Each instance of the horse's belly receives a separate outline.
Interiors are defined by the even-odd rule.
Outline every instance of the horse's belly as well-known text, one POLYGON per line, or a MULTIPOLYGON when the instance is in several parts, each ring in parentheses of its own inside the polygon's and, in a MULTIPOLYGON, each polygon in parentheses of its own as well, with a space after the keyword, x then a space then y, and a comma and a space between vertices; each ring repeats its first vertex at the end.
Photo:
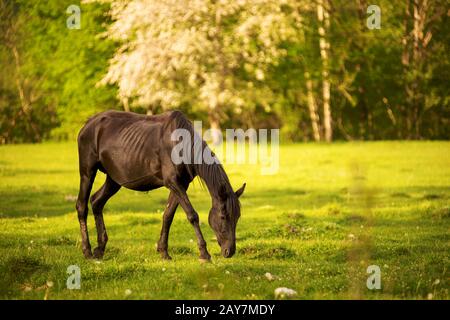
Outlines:
POLYGON ((138 191, 148 191, 162 187, 164 185, 162 180, 158 178, 153 176, 148 176, 150 177, 143 177, 135 181, 124 183, 123 186, 129 189, 135 190, 138 191))
POLYGON ((105 173, 109 175, 113 180, 122 186, 135 190, 144 191, 148 191, 163 186, 163 182, 161 174, 161 170, 159 160, 156 155, 153 157, 134 157, 129 155, 124 155, 122 150, 112 150, 108 152, 102 152, 100 161, 105 173))
POLYGON ((116 123, 110 120, 111 123, 105 123, 99 133, 97 146, 99 161, 105 172, 116 182, 122 186, 135 190, 140 190, 145 191, 161 187, 163 184, 160 156, 159 158, 160 138, 160 124, 145 121, 116 123))

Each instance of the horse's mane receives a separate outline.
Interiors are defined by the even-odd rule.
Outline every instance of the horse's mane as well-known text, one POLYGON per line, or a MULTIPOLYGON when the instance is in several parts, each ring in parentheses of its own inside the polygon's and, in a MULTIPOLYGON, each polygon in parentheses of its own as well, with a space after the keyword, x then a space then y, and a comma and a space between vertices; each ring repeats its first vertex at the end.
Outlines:
MULTIPOLYGON (((211 193, 217 196, 221 196, 226 195, 226 211, 234 214, 239 213, 240 205, 239 201, 232 188, 227 175, 221 163, 218 161, 211 164, 206 163, 203 161, 199 164, 194 163, 186 165, 188 171, 192 177, 199 176, 201 180, 200 181, 206 184, 211 193)), ((174 125, 171 129, 180 129, 178 128, 186 129, 191 135, 192 148, 191 152, 192 158, 194 155, 194 135, 197 135, 192 124, 181 111, 172 111, 169 117, 171 119, 168 121, 174 125)), ((209 150, 214 157, 215 157, 214 153, 209 148, 205 141, 200 137, 202 144, 202 149, 201 147, 202 155, 205 149, 209 150)))

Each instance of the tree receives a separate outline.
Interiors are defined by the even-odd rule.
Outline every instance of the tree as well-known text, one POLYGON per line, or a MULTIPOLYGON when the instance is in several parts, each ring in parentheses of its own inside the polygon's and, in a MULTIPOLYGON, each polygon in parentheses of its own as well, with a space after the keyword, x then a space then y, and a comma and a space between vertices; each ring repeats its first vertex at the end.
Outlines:
POLYGON ((0 3, 0 38, 2 44, 4 45, 1 56, 6 61, 13 61, 10 65, 5 66, 4 72, 3 76, 8 76, 2 79, 1 84, 2 90, 6 97, 0 100, 4 118, 1 120, 4 125, 1 131, 1 142, 9 142, 14 139, 13 135, 18 127, 18 123, 21 123, 21 129, 26 136, 30 137, 31 141, 40 141, 43 134, 42 130, 36 122, 34 118, 38 112, 35 105, 41 97, 40 82, 39 76, 27 74, 23 69, 25 62, 21 50, 24 45, 23 36, 21 29, 26 21, 19 13, 19 3, 7 1, 2 0, 0 3), (12 82, 13 87, 9 86, 12 82))
POLYGON ((226 0, 219 1, 203 0, 194 0, 187 2, 172 0, 160 1, 137 0, 133 1, 112 1, 111 16, 114 22, 110 27, 107 34, 109 38, 122 41, 122 46, 118 49, 102 82, 118 85, 120 99, 133 99, 135 105, 145 106, 151 110, 160 108, 165 109, 179 107, 186 104, 207 112, 211 127, 217 130, 228 109, 240 114, 244 109, 250 110, 258 105, 267 105, 274 97, 264 81, 270 66, 276 65, 287 52, 279 45, 284 41, 295 36, 295 24, 298 20, 298 1, 226 0))
POLYGON ((450 135, 450 98, 448 86, 450 40, 448 6, 445 0, 412 0, 397 2, 379 0, 377 4, 381 10, 381 29, 372 29, 367 26, 369 2, 365 0, 317 0, 312 2, 299 0, 86 0, 81 3, 81 30, 71 30, 66 27, 67 7, 74 3, 70 0, 28 1, 23 0, 0 0, 0 139, 0 143, 36 142, 48 139, 74 139, 83 123, 96 112, 116 108, 143 113, 157 113, 177 107, 193 118, 209 121, 212 128, 227 127, 280 128, 282 139, 288 140, 421 139, 448 139, 450 135))
POLYGON ((434 34, 436 24, 441 20, 447 9, 445 2, 424 0, 408 0, 405 7, 403 47, 402 62, 404 67, 405 99, 405 138, 412 138, 417 139, 421 138, 421 128, 424 112, 435 103, 431 95, 427 93, 430 83, 433 66, 436 60, 433 60, 433 54, 441 50, 441 46, 436 47, 431 41, 434 34))
POLYGON ((320 129, 319 124, 319 117, 317 113, 317 106, 316 101, 314 95, 313 83, 311 79, 309 71, 305 71, 304 76, 305 76, 305 80, 307 95, 307 101, 309 112, 309 113, 311 120, 311 124, 313 132, 313 137, 316 142, 321 141, 320 129))
POLYGON ((114 51, 114 44, 109 41, 100 41, 96 35, 103 31, 103 23, 108 22, 104 16, 105 6, 97 4, 82 4, 81 30, 71 30, 66 27, 67 7, 73 3, 69 0, 62 1, 56 0, 42 2, 19 0, 10 1, 0 0, 0 67, 2 71, 0 77, 0 143, 23 142, 38 142, 48 138, 65 139, 73 139, 87 118, 96 112, 115 107, 115 89, 110 87, 96 88, 95 84, 99 81, 106 67, 109 56, 114 51))

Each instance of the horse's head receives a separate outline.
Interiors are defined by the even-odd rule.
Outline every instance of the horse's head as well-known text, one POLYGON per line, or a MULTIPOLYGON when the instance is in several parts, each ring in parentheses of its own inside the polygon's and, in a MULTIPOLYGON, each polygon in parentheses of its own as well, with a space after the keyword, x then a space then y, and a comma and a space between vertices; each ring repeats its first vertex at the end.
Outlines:
POLYGON ((214 231, 219 245, 220 245, 222 254, 226 259, 234 255, 236 248, 236 227, 240 214, 240 206, 238 198, 241 196, 244 191, 246 185, 245 183, 241 188, 234 192, 232 190, 228 191, 224 188, 220 188, 217 199, 213 199, 213 205, 209 214, 209 224, 214 231))

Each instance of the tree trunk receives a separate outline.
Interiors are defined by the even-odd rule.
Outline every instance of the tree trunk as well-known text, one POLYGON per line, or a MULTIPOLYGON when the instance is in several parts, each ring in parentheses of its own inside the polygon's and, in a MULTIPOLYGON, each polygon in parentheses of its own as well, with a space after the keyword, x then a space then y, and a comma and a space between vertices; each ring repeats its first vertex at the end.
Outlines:
POLYGON ((214 110, 210 110, 209 117, 209 121, 211 132, 211 137, 212 145, 215 146, 219 145, 222 141, 220 135, 220 126, 219 117, 215 114, 214 110))
POLYGON ((319 35, 319 39, 320 51, 322 63, 322 89, 323 111, 323 123, 325 140, 328 142, 332 142, 332 129, 331 122, 332 124, 330 101, 330 92, 329 69, 329 62, 328 51, 330 46, 327 40, 326 35, 330 25, 328 11, 324 7, 324 3, 328 0, 317 0, 317 15, 319 23, 318 31, 319 35))
MULTIPOLYGON (((406 74, 410 72, 410 48, 409 22, 411 14, 410 13, 410 0, 406 1, 404 20, 403 18, 404 35, 402 39, 403 50, 402 55, 402 63, 405 75, 404 76, 405 80, 407 78, 406 74)), ((409 87, 409 83, 407 80, 405 83, 405 99, 403 104, 399 107, 401 115, 400 121, 401 125, 399 131, 399 138, 403 139, 408 137, 408 129, 410 126, 409 122, 408 107, 410 96, 411 91, 409 87)))
MULTIPOLYGON (((220 95, 226 90, 226 86, 225 82, 227 73, 226 58, 222 46, 222 14, 221 5, 218 1, 215 11, 215 23, 216 29, 214 41, 215 50, 217 58, 218 65, 219 85, 219 89, 216 93, 216 101, 220 101, 220 95)), ((209 115, 208 114, 211 133, 211 137, 212 145, 215 146, 219 145, 222 142, 220 134, 220 115, 223 101, 222 101, 210 106, 209 115)))
POLYGON ((129 112, 130 112, 129 101, 128 97, 124 97, 123 99, 122 97, 122 102, 124 109, 124 111, 129 112))
POLYGON ((421 91, 423 87, 424 61, 424 49, 427 43, 424 43, 425 35, 424 31, 428 8, 428 0, 413 0, 413 16, 414 20, 413 29, 413 62, 416 69, 413 90, 412 113, 411 117, 413 125, 413 136, 416 140, 420 138, 420 115, 425 103, 423 95, 421 91))
MULTIPOLYGON (((361 140, 367 139, 372 140, 374 139, 373 122, 373 117, 369 102, 367 100, 367 88, 366 77, 364 72, 370 70, 368 66, 367 60, 365 56, 360 56, 357 62, 357 67, 358 72, 362 71, 359 83, 358 90, 359 96, 357 104, 358 108, 361 110, 360 133, 361 140)), ((368 45, 366 36, 360 36, 366 34, 367 29, 366 20, 366 12, 368 5, 366 0, 358 0, 358 14, 360 22, 360 30, 358 30, 358 38, 359 48, 363 51, 368 45)))
POLYGON ((321 139, 319 125, 319 116, 317 113, 317 106, 314 98, 313 89, 313 85, 309 72, 306 71, 304 74, 306 82, 307 96, 307 101, 311 122, 314 139, 318 143, 321 139))
POLYGON ((425 29, 429 5, 428 0, 409 0, 407 4, 404 23, 405 29, 405 35, 403 39, 404 50, 403 51, 402 61, 406 73, 412 74, 412 79, 406 81, 405 86, 406 107, 404 112, 405 120, 405 137, 412 139, 420 139, 421 116, 425 101, 423 91, 425 70, 424 69, 425 64, 424 59, 425 58, 424 51, 432 35, 430 31, 425 34, 425 29), (407 22, 412 19, 412 23, 407 22))
POLYGON ((20 60, 19 53, 15 44, 13 44, 9 47, 12 51, 14 58, 16 70, 16 85, 19 95, 21 106, 21 111, 27 120, 34 135, 34 141, 40 141, 41 137, 39 129, 33 121, 31 113, 32 106, 29 98, 26 94, 24 83, 21 78, 20 69, 20 60))

